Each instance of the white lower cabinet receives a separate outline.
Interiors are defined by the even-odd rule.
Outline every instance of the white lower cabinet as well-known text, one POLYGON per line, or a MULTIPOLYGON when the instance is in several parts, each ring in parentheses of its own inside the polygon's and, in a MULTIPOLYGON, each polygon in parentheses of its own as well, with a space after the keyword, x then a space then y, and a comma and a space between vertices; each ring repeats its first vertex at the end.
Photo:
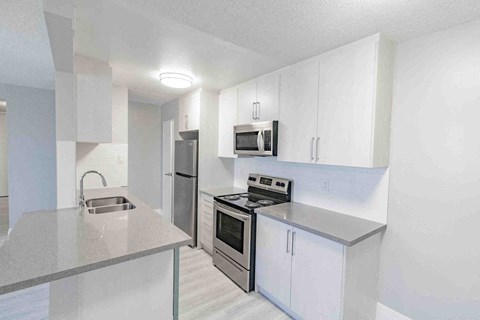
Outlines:
POLYGON ((214 202, 212 197, 202 193, 199 208, 199 212, 200 218, 198 222, 198 242, 203 249, 212 255, 213 249, 213 216, 214 212, 213 205, 214 202))
POLYGON ((256 264, 255 268, 256 284, 275 297, 276 301, 286 306, 290 305, 290 285, 291 263, 291 246, 290 241, 292 233, 292 228, 288 225, 257 215, 256 250, 256 264))
POLYGON ((351 247, 347 247, 341 244, 258 214, 257 219, 256 261, 256 289, 263 294, 296 319, 335 320, 370 320, 375 318, 377 295, 378 252, 379 236, 374 236, 351 247))
POLYGON ((298 229, 293 228, 293 244, 291 276, 291 295, 290 308, 303 319, 340 319, 341 311, 343 268, 344 246, 340 244, 298 229))

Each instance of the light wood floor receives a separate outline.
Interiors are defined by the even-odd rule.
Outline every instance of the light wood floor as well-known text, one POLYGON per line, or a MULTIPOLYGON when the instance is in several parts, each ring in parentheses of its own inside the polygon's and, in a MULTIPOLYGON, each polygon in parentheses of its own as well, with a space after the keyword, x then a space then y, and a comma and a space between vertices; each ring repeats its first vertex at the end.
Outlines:
POLYGON ((180 320, 188 320, 192 319, 199 320, 223 320, 225 319, 238 320, 242 319, 247 320, 270 320, 291 319, 287 315, 259 294, 254 292, 246 293, 242 290, 213 265, 211 257, 205 251, 185 247, 180 250, 180 287, 179 316, 180 320))

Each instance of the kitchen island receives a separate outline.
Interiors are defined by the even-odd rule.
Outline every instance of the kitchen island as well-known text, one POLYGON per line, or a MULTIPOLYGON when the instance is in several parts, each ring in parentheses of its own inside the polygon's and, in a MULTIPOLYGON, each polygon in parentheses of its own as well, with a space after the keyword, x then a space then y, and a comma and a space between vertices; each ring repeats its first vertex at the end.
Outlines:
POLYGON ((0 250, 0 294, 6 293, 50 282, 50 319, 93 319, 102 318, 129 319, 134 317, 143 319, 172 318, 172 313, 177 313, 174 306, 178 300, 178 248, 190 244, 192 239, 187 235, 163 218, 123 187, 85 190, 86 199, 120 196, 127 198, 135 207, 135 209, 97 214, 90 214, 87 209, 72 208, 23 214, 0 250))

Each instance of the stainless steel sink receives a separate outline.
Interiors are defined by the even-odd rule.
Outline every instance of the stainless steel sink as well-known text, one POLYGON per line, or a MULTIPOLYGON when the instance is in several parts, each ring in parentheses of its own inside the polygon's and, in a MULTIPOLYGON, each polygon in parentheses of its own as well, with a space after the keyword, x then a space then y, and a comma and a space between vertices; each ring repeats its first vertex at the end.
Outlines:
POLYGON ((122 196, 116 197, 100 198, 94 199, 90 199, 85 202, 87 208, 90 214, 99 214, 111 212, 130 210, 135 209, 135 206, 126 198, 122 196))

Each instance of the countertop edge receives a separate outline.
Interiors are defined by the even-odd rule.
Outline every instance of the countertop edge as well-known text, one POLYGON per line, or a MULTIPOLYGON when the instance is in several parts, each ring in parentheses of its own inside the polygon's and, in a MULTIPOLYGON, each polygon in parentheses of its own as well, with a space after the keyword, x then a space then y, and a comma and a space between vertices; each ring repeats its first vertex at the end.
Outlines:
POLYGON ((308 232, 322 237, 333 241, 339 243, 348 247, 350 247, 382 231, 386 230, 387 225, 382 225, 375 229, 361 236, 351 240, 350 241, 336 237, 332 235, 321 231, 290 220, 283 219, 269 213, 258 210, 256 213, 275 220, 298 228, 308 232))
POLYGON ((178 248, 192 244, 192 239, 189 239, 165 245, 161 247, 149 249, 144 251, 136 252, 131 254, 113 258, 108 260, 101 261, 71 269, 69 269, 55 273, 41 276, 15 283, 5 285, 0 287, 0 295, 9 293, 32 287, 58 280, 74 276, 91 271, 100 269, 125 262, 149 256, 155 254, 178 248))
POLYGON ((211 197, 215 197, 220 195, 224 195, 236 193, 243 193, 247 192, 247 190, 242 188, 232 186, 229 186, 225 187, 218 187, 210 188, 204 189, 206 188, 199 189, 199 193, 204 194, 211 197), (225 190, 225 192, 213 192, 220 190, 225 190))

